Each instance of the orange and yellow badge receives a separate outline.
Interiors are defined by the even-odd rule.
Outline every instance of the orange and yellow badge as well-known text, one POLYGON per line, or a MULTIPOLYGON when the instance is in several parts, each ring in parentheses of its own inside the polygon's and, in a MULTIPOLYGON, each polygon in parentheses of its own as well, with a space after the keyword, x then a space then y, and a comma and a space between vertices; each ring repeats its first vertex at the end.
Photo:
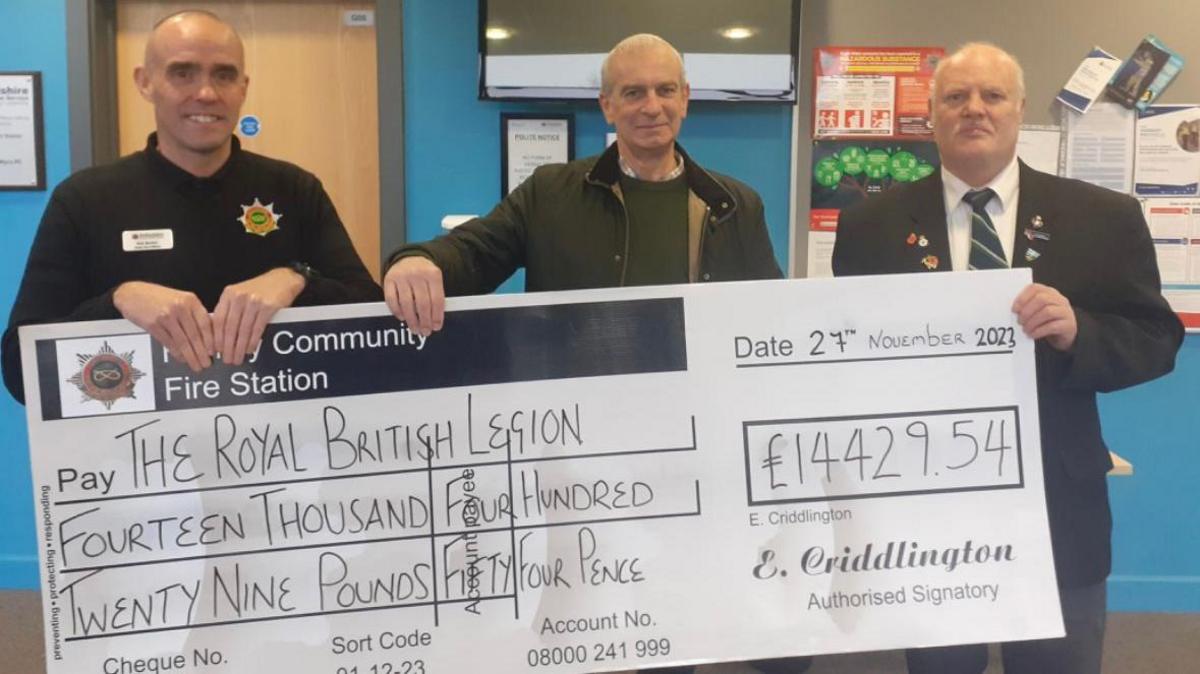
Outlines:
POLYGON ((282 214, 278 214, 273 211, 273 203, 264 206, 256 197, 251 205, 242 205, 243 213, 237 220, 242 223, 247 233, 264 236, 278 229, 282 214))
POLYGON ((937 269, 939 262, 938 257, 934 255, 926 255, 921 261, 924 266, 929 270, 933 270, 937 269))

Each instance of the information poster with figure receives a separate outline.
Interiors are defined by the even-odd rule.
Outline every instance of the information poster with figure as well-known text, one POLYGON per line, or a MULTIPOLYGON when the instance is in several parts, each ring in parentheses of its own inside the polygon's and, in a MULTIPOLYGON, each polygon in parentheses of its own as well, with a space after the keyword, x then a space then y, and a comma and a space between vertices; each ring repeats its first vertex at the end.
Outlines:
POLYGON ((1200 105, 1153 105, 1138 113, 1136 125, 1136 157, 1134 169, 1134 195, 1146 197, 1181 196, 1200 196, 1200 105))
POLYGON ((116 321, 21 328, 49 673, 154 672, 337 674, 588 672, 775 656, 1053 637, 1063 634, 1045 512, 1032 342, 1023 336, 1009 308, 1030 271, 720 284, 452 299, 443 330, 427 338, 410 332, 378 304, 283 311, 247 364, 191 371, 126 322, 116 321))
POLYGON ((934 68, 944 53, 942 48, 864 47, 841 47, 831 46, 814 49, 813 138, 858 137, 892 137, 929 138, 932 132, 929 104, 934 68))
POLYGON ((1135 108, 1140 111, 1145 111, 1178 74, 1184 65, 1184 60, 1180 54, 1166 45, 1153 35, 1148 35, 1114 75, 1106 88, 1108 95, 1113 99, 1128 108, 1135 108))

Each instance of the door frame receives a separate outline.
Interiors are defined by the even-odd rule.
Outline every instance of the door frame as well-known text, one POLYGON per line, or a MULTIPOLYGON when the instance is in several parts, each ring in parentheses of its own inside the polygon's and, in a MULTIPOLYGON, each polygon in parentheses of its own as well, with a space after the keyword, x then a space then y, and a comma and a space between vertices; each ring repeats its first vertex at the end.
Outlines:
MULTIPOLYGON (((72 173, 94 165, 108 163, 118 158, 117 78, 129 75, 116 72, 116 0, 64 0, 66 6, 70 160, 72 173)), ((377 40, 377 84, 379 139, 380 258, 377 262, 382 270, 390 252, 406 242, 404 143, 403 44, 403 0, 375 0, 375 24, 377 40), (386 73, 388 86, 380 86, 386 73)))

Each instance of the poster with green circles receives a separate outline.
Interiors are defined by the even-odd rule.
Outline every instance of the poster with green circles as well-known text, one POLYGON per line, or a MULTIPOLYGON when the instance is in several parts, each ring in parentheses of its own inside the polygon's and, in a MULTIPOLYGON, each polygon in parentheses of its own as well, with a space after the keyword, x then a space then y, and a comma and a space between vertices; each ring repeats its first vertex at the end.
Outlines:
POLYGON ((902 140, 868 140, 818 140, 813 142, 811 192, 811 208, 809 212, 809 230, 807 274, 813 277, 827 277, 832 275, 830 260, 836 234, 836 225, 840 211, 894 186, 914 182, 932 175, 940 166, 936 145, 930 141, 902 140))
POLYGON ((812 169, 812 209, 842 209, 898 184, 917 181, 934 173, 940 166, 935 143, 927 141, 867 140, 819 140, 813 142, 812 169))

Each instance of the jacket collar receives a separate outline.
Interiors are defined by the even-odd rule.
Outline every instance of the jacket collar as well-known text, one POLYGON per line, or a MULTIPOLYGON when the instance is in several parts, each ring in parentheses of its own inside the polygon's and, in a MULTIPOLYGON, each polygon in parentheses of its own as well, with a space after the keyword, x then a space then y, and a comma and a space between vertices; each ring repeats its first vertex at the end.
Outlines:
MULTIPOLYGON (((706 204, 718 221, 723 220, 736 211, 737 205, 733 195, 707 171, 698 165, 686 152, 677 141, 674 149, 684 161, 684 176, 689 189, 706 204)), ((618 160, 619 152, 617 144, 613 142, 600 156, 585 176, 585 182, 610 189, 615 188, 620 179, 621 173, 618 160)))
MULTIPOLYGON (((1047 184, 1046 175, 1041 173, 1021 162, 1019 167, 1020 173, 1020 192, 1015 230, 1015 242, 1013 248, 1013 267, 1033 267, 1033 260, 1028 258, 1031 241, 1024 233, 1027 227, 1042 230, 1048 237, 1056 220, 1058 201, 1051 194, 1052 188, 1047 184)), ((1044 252, 1049 243, 1049 239, 1036 243, 1036 256, 1044 252)))
POLYGON ((951 271, 949 238, 941 171, 936 171, 927 177, 911 184, 912 195, 909 200, 910 216, 913 222, 911 233, 927 237, 929 245, 922 250, 921 264, 924 265, 925 256, 931 256, 934 261, 931 270, 951 271))

